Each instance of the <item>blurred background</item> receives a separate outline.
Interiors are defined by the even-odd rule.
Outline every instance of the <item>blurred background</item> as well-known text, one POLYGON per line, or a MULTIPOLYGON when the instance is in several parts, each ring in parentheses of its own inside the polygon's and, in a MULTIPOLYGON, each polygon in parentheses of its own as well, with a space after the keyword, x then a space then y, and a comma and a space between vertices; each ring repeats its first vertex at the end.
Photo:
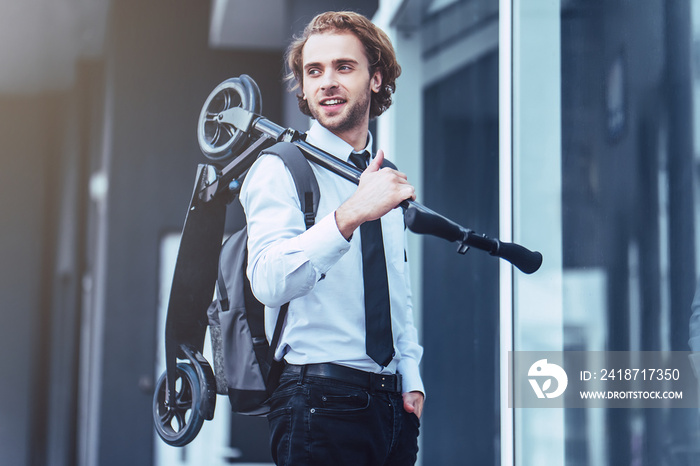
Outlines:
MULTIPOLYGON (((266 420, 231 415, 226 398, 219 397, 216 416, 186 448, 167 447, 153 432, 152 391, 163 369, 163 322, 179 238, 198 163, 205 163, 195 139, 199 111, 210 92, 223 80, 245 73, 253 77, 262 90, 264 117, 304 131, 309 124, 283 82, 282 55, 287 43, 318 11, 350 8, 368 16, 391 36, 403 69, 393 107, 371 126, 379 144, 417 187, 421 202, 473 230, 542 251, 546 261, 535 275, 525 275, 477 250, 458 256, 455 246, 434 238, 409 236, 415 312, 424 348, 423 371, 428 398, 422 424, 420 461, 424 465, 698 465, 698 410, 645 409, 512 409, 508 407, 508 353, 513 350, 686 351, 698 263, 698 111, 700 103, 700 3, 689 0, 147 0, 23 0, 0 0, 0 348, 0 465, 179 465, 270 464, 266 420)), ((242 222, 234 203, 226 220, 229 232, 242 222)))

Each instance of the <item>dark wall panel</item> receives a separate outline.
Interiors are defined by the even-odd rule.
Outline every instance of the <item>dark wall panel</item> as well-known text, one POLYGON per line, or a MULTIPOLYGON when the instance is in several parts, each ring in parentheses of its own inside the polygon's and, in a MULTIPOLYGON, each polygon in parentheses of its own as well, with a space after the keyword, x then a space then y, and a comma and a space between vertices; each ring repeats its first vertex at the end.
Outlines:
POLYGON ((149 2, 127 1, 114 2, 107 65, 107 83, 115 95, 113 111, 108 116, 112 132, 109 204, 108 263, 102 392, 99 458, 100 465, 151 465, 153 437, 151 402, 154 368, 159 243, 164 233, 181 231, 194 180, 196 165, 205 161, 196 142, 196 126, 200 110, 207 96, 220 81, 245 73, 251 75, 261 87, 266 117, 280 120, 281 82, 281 53, 215 51, 208 49, 209 2, 173 1, 158 0, 149 2))
MULTIPOLYGON (((464 256, 457 254, 455 245, 427 236, 424 241, 423 304, 423 341, 425 349, 423 371, 428 399, 423 424, 423 447, 426 464, 455 465, 468 464, 499 465, 499 413, 498 349, 499 345, 498 260, 481 251, 471 250, 464 256)), ((467 227, 491 237, 498 237, 498 54, 490 54, 439 82, 425 92, 424 198, 426 205, 467 227)))
POLYGON ((37 392, 36 367, 46 368, 47 354, 41 352, 45 348, 48 326, 46 309, 50 305, 48 288, 52 266, 56 213, 56 173, 61 165, 61 134, 65 95, 52 93, 29 96, 4 96, 0 97, 0 242, 0 351, 4 355, 0 363, 0 371, 3 375, 0 387, 0 464, 26 464, 31 456, 34 417, 42 405, 33 397, 37 392))

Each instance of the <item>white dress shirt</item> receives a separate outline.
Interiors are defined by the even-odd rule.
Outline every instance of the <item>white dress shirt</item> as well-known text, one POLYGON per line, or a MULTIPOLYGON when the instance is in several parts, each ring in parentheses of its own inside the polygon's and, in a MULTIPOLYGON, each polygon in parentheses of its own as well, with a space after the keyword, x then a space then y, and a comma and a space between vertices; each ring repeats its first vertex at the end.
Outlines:
MULTIPOLYGON (((271 339, 280 306, 290 301, 287 318, 276 354, 276 359, 284 358, 290 364, 334 363, 372 372, 401 373, 403 378, 403 391, 424 390, 418 367, 423 351, 417 340, 417 332, 414 324, 408 266, 406 259, 403 215, 400 208, 394 209, 381 219, 387 265, 395 356, 389 366, 383 368, 366 355, 364 293, 360 229, 356 230, 349 242, 342 236, 335 221, 335 210, 355 192, 357 185, 311 162, 320 190, 320 200, 314 226, 306 230, 298 196, 291 175, 280 158, 273 155, 263 155, 252 166, 245 179, 240 196, 247 220, 248 236, 248 274, 254 295, 265 305, 266 335, 271 339)), ((305 138, 308 142, 346 161, 354 148, 315 121, 305 138)), ((367 148, 371 149, 371 134, 367 148)))

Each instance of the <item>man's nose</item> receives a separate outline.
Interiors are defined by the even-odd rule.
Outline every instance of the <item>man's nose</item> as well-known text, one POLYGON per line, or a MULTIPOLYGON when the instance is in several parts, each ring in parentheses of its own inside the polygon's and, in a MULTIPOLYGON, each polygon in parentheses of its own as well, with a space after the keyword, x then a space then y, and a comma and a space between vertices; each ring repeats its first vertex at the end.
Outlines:
POLYGON ((330 89, 334 88, 338 86, 337 78, 335 72, 331 71, 324 73, 322 78, 321 87, 324 90, 330 89))

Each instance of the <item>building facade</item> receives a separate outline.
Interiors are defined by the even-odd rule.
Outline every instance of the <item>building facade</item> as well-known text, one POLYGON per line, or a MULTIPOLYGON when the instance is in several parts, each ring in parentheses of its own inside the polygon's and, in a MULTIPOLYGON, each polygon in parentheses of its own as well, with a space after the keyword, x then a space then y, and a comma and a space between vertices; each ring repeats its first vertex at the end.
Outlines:
MULTIPOLYGON (((4 380, 0 387, 0 463, 24 465, 270 464, 265 420, 231 415, 221 396, 214 421, 207 422, 195 441, 183 449, 166 446, 153 432, 152 391, 163 368, 163 320, 177 247, 197 164, 204 162, 196 141, 197 116, 209 92, 223 80, 246 73, 261 87, 266 118, 302 130, 308 125, 282 81, 282 53, 289 38, 317 12, 349 7, 368 15, 392 37, 403 71, 392 108, 372 127, 378 143, 416 186, 420 202, 474 231, 543 252, 542 268, 530 276, 479 250, 458 254, 455 246, 435 237, 409 236, 417 323, 425 352, 422 367, 428 397, 422 425, 420 459, 422 465, 678 465, 698 463, 698 410, 689 409, 513 409, 509 380, 509 354, 520 351, 687 351, 698 260, 698 84, 700 7, 689 0, 599 1, 567 0, 397 0, 329 2, 295 0, 123 1, 102 8, 103 47, 78 60, 68 84, 19 92, 0 90, 1 196, 0 287, 5 298, 0 327, 4 380)), ((241 223, 240 211, 232 207, 227 217, 228 232, 241 223)))

